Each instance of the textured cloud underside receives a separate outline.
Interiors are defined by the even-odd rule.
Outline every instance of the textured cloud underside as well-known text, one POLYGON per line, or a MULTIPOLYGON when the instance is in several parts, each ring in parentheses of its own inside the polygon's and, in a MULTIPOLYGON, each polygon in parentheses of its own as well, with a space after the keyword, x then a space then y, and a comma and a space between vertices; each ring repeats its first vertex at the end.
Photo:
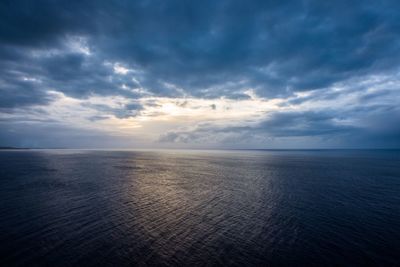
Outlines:
POLYGON ((400 4, 396 1, 333 1, 194 1, 190 2, 174 1, 1 1, 0 9, 0 145, 48 147, 220 147, 228 148, 349 147, 400 147, 399 79, 400 45, 400 4))

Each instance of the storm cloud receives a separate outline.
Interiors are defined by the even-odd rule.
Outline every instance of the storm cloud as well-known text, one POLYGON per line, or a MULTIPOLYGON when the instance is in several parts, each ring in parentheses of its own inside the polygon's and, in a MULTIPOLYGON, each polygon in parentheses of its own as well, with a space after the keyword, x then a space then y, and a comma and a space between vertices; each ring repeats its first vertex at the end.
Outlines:
MULTIPOLYGON (((153 132, 155 144, 191 144, 197 140, 210 141, 212 146, 222 141, 227 147, 234 146, 238 139, 245 143, 254 138, 264 147, 268 147, 269 138, 292 138, 298 142, 298 138, 306 138, 305 147, 311 139, 336 140, 331 146, 347 146, 355 141, 361 148, 363 143, 373 146, 395 147, 400 145, 399 129, 389 125, 400 125, 398 105, 400 91, 398 86, 400 54, 400 4, 396 1, 224 1, 49 1, 5 1, 0 2, 0 107, 2 139, 0 145, 19 145, 22 141, 4 133, 21 125, 24 112, 34 109, 49 113, 56 111, 55 103, 62 104, 80 102, 75 106, 87 108, 83 116, 91 123, 104 123, 109 119, 122 120, 139 128, 145 126, 153 132), (183 99, 188 98, 211 100, 228 99, 239 102, 255 99, 279 99, 281 110, 269 110, 260 118, 248 117, 228 123, 193 119, 193 125, 166 124, 163 118, 152 127, 143 119, 166 113, 175 114, 176 109, 165 103, 166 99, 183 99), (161 102, 155 105, 165 108, 157 111, 150 101, 161 102), (111 104, 103 101, 109 98, 118 98, 111 104)), ((47 115, 65 127, 76 129, 76 135, 85 134, 90 130, 70 125, 61 117, 47 115)), ((49 136, 59 124, 45 125, 35 124, 35 137, 40 131, 49 136)), ((220 112, 221 104, 207 104, 209 112, 220 112)), ((232 112, 240 112, 241 106, 231 105, 232 112)))

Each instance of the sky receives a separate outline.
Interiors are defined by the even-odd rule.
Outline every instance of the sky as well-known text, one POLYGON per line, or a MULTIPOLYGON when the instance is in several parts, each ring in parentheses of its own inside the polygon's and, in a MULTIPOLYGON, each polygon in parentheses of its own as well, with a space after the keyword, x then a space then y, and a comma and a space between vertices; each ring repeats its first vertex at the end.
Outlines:
POLYGON ((171 1, 86 0, 74 1, 37 0, 33 1, 3 0, 0 4, 0 146, 43 148, 193 148, 239 149, 338 148, 400 148, 400 2, 396 0, 332 1, 237 1, 233 0, 171 1))

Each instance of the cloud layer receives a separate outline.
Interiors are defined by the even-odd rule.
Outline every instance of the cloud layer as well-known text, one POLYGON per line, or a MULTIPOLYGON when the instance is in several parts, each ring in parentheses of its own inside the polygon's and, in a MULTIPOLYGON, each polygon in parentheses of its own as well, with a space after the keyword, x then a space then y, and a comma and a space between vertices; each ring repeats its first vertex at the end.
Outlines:
POLYGON ((400 4, 396 1, 251 1, 47 1, 1 1, 0 9, 0 145, 91 147, 162 146, 207 147, 400 147, 400 110, 399 72, 400 52, 400 4), (56 143, 65 130, 75 134, 62 137, 63 142, 56 143))

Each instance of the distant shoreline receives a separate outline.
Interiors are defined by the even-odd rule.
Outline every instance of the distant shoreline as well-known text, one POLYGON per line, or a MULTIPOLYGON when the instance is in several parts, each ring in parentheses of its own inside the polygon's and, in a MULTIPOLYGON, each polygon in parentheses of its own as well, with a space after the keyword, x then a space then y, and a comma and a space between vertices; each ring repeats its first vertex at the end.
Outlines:
POLYGON ((0 147, 0 150, 22 150, 20 149, 25 150, 29 149, 31 148, 26 148, 12 147, 0 147))

